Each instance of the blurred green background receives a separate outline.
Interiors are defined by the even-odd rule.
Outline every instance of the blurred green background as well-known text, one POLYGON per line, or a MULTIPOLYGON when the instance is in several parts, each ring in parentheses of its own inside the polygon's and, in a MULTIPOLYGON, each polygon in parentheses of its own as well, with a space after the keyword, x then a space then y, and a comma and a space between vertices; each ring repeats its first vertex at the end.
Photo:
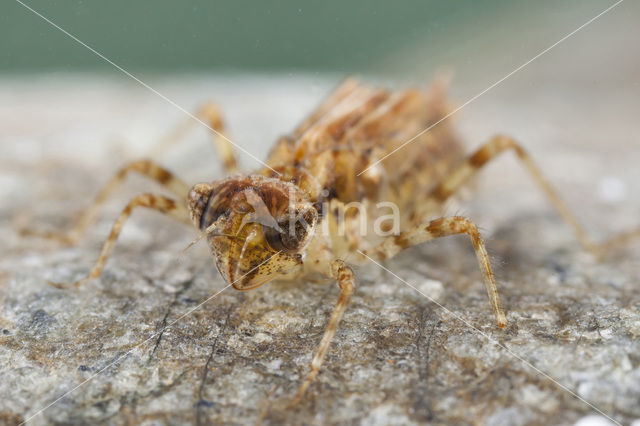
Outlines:
MULTIPOLYGON (((447 65, 463 68, 474 65, 467 57, 499 51, 506 60, 504 65, 510 65, 521 56, 512 57, 507 53, 523 51, 523 59, 556 41, 614 2, 604 0, 526 1, 473 0, 345 1, 300 2, 291 0, 275 2, 251 1, 124 1, 47 1, 23 0, 26 4, 125 68, 134 71, 169 72, 203 70, 254 70, 263 71, 296 70, 389 73, 402 73, 406 57, 413 57, 424 69, 447 65)), ((108 64, 14 0, 4 0, 0 17, 0 72, 13 73, 53 71, 115 71, 108 64)))

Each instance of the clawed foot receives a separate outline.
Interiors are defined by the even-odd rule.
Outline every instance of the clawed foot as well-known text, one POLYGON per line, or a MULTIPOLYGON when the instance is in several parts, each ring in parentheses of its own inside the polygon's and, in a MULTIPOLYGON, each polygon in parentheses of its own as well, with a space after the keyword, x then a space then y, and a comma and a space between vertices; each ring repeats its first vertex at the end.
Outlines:
POLYGON ((54 287, 59 289, 66 290, 72 288, 77 288, 79 287, 90 280, 91 278, 87 277, 77 281, 74 283, 62 283, 54 282, 49 280, 45 281, 50 285, 54 287))
POLYGON ((305 380, 300 386, 295 396, 289 403, 287 406, 289 408, 293 408, 299 404, 302 400, 309 386, 315 378, 317 371, 313 370, 309 374, 305 380))

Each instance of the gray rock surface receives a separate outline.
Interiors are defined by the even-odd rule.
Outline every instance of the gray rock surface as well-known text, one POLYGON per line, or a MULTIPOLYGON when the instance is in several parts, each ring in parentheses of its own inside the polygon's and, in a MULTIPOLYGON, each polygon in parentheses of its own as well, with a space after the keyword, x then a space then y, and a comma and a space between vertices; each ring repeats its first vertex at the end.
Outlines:
MULTIPOLYGON (((34 416, 29 424, 203 424, 207 423, 380 424, 570 424, 597 413, 575 394, 617 421, 628 423, 640 417, 640 254, 637 243, 616 251, 600 262, 584 251, 510 154, 489 167, 461 212, 481 225, 493 258, 510 325, 505 331, 496 328, 469 242, 461 236, 407 250, 385 266, 447 308, 441 308, 373 264, 358 267, 358 287, 321 372, 302 403, 294 409, 284 407, 304 376, 339 292, 336 286, 307 283, 272 283, 244 294, 228 288, 210 301, 206 300, 224 287, 203 243, 181 254, 197 232, 150 212, 138 212, 128 224, 102 277, 74 291, 52 288, 46 281, 72 281, 87 273, 118 210, 137 192, 153 190, 143 179, 132 177, 79 246, 68 248, 37 239, 20 237, 15 230, 26 223, 39 228, 65 228, 123 162, 148 154, 157 140, 183 115, 141 88, 119 80, 67 77, 3 81, 0 85, 0 236, 0 423, 15 424, 34 416)), ((496 131, 516 135, 526 146, 596 240, 640 224, 640 180, 638 140, 638 94, 586 89, 578 82, 573 86, 500 91, 455 119, 471 148, 496 131), (580 95, 585 114, 568 114, 580 95), (607 94, 609 109, 597 103, 607 94), (583 120, 596 114, 601 120, 583 120)), ((266 77, 224 78, 190 78, 153 81, 153 85, 184 107, 194 107, 208 96, 219 100, 228 118, 232 139, 262 158, 277 134, 287 132, 338 79, 266 77)), ((192 183, 221 177, 221 170, 201 128, 185 143, 157 159, 192 183)), ((241 157, 248 170, 255 166, 250 158, 241 157)))

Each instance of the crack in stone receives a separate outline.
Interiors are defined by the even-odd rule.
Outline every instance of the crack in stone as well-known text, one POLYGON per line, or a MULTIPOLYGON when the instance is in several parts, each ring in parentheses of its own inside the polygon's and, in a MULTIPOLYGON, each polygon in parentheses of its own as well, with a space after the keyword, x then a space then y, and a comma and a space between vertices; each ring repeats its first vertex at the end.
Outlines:
POLYGON ((426 342, 425 353, 423 362, 422 346, 421 342, 425 339, 425 326, 429 318, 429 314, 426 308, 422 307, 418 323, 418 335, 416 339, 416 348, 418 368, 418 381, 412 393, 414 394, 414 401, 413 405, 416 413, 424 420, 433 421, 435 417, 431 408, 429 393, 428 379, 430 372, 429 368, 431 343, 436 329, 441 323, 441 321, 435 321, 428 333, 428 337, 426 342))
POLYGON ((209 366, 211 362, 216 349, 217 344, 220 337, 225 331, 227 327, 231 313, 231 308, 228 308, 225 320, 211 345, 211 350, 205 364, 198 392, 198 401, 194 405, 196 412, 196 425, 203 425, 202 416, 203 416, 202 407, 212 407, 214 403, 203 398, 203 394, 205 385, 209 370, 209 366))
POLYGON ((174 295, 173 301, 169 305, 166 310, 165 314, 162 320, 160 327, 160 331, 148 360, 147 361, 147 365, 151 364, 152 359, 158 348, 167 327, 167 320, 174 306, 177 304, 180 297, 183 294, 190 288, 194 281, 194 279, 190 279, 182 283, 183 287, 177 292, 174 295))

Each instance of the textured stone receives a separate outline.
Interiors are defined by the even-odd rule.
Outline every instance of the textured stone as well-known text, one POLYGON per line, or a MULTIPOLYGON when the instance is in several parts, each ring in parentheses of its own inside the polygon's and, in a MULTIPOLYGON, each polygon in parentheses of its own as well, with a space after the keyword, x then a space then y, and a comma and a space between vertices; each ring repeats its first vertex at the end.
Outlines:
MULTIPOLYGON (((358 286, 322 370, 303 402, 295 409, 284 408, 305 374, 339 292, 336 286, 307 283, 272 283, 244 294, 228 288, 212 300, 206 299, 224 287, 203 244, 181 254, 196 232, 150 212, 138 212, 128 224, 102 277, 75 290, 57 290, 45 281, 72 281, 87 273, 118 210, 136 192, 151 190, 141 178, 131 178, 78 247, 64 248, 50 242, 17 236, 16 227, 27 223, 40 228, 66 227, 122 162, 142 156, 181 114, 139 88, 110 81, 77 79, 73 81, 7 82, 0 86, 3 98, 14 102, 11 111, 5 110, 0 142, 0 358, 0 422, 16 424, 52 404, 32 420, 33 424, 106 422, 111 424, 252 423, 256 422, 401 424, 444 423, 529 424, 601 424, 596 411, 523 362, 527 361, 616 420, 627 423, 640 417, 640 257, 637 243, 598 261, 585 252, 514 160, 500 160, 489 167, 463 212, 481 225, 493 258, 510 325, 504 331, 496 328, 469 241, 459 236, 407 250, 385 266, 442 304, 443 309, 372 264, 357 267, 358 286)), ((582 122, 567 123, 580 136, 560 145, 566 133, 519 119, 521 115, 552 123, 554 107, 547 113, 535 110, 555 89, 534 92, 526 102, 514 94, 491 98, 483 110, 460 120, 461 133, 476 147, 489 117, 500 117, 500 123, 514 122, 512 129, 494 128, 490 131, 514 131, 597 239, 640 222, 639 154, 629 135, 634 123, 608 116, 610 127, 588 133, 582 122)), ((202 101, 202 93, 215 94, 228 114, 232 138, 261 157, 277 134, 285 132, 309 110, 334 80, 230 79, 196 79, 183 86, 170 79, 157 87, 188 107, 202 101)), ((200 130, 183 145, 158 159, 193 183, 221 176, 219 165, 200 130)))

